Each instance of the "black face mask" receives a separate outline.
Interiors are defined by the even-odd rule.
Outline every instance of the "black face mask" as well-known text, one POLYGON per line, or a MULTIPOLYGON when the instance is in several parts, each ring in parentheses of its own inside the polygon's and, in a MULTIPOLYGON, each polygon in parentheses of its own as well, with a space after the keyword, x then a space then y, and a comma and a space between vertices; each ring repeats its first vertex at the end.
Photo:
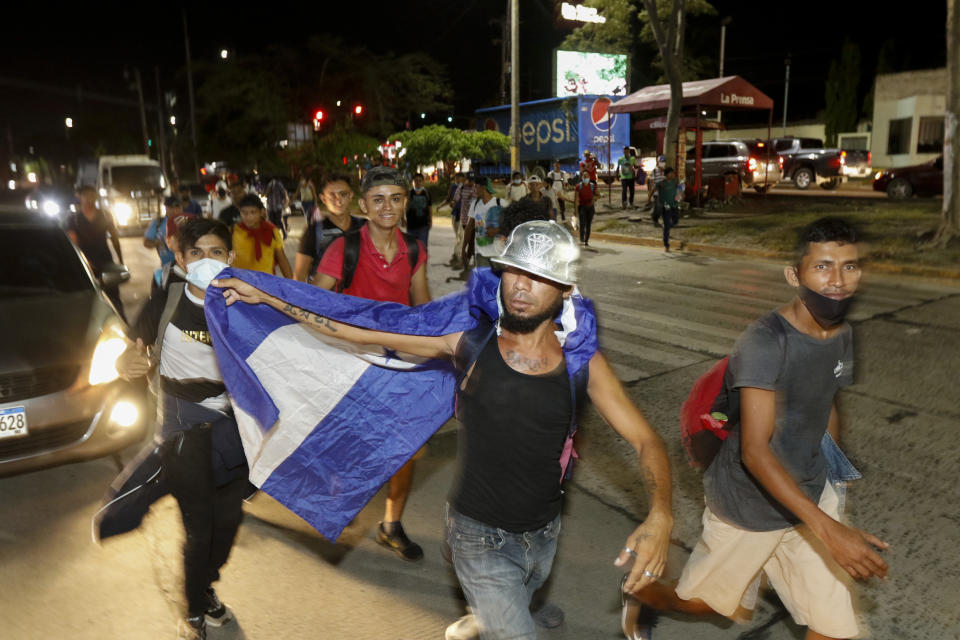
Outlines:
POLYGON ((801 284, 799 288, 799 296, 804 305, 819 325, 825 329, 834 327, 843 322, 853 301, 853 295, 839 301, 813 291, 801 284))

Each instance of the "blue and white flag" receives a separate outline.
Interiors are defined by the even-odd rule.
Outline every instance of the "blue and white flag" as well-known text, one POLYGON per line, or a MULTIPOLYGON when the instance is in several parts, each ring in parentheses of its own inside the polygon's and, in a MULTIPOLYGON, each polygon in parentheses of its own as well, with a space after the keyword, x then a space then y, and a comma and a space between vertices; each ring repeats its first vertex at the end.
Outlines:
MULTIPOLYGON (((453 413, 457 375, 449 362, 400 354, 381 347, 361 347, 327 336, 266 305, 226 304, 220 289, 209 288, 204 309, 221 372, 233 405, 250 470, 250 481, 312 525, 327 538, 334 541, 369 500, 453 413)), ((488 269, 477 269, 463 291, 417 307, 372 301, 319 289, 315 286, 254 271, 227 268, 218 278, 236 277, 296 307, 354 326, 408 335, 438 336, 469 330, 483 318, 494 320, 499 316, 497 304, 500 278, 488 269)), ((595 319, 592 304, 575 291, 561 315, 562 331, 558 331, 571 375, 587 364, 597 348, 595 319)))

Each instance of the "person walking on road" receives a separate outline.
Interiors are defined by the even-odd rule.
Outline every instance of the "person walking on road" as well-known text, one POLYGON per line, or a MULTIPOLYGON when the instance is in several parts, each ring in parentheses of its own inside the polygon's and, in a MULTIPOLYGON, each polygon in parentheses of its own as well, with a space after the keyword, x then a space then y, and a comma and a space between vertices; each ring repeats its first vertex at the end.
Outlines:
POLYGON ((625 588, 633 593, 646 587, 663 573, 673 524, 669 464, 663 442, 630 399, 596 344, 595 317, 575 287, 574 268, 579 252, 571 235, 553 221, 533 221, 516 226, 504 251, 494 259, 496 273, 481 268, 473 277, 497 296, 501 310, 497 317, 486 317, 473 329, 440 336, 413 336, 367 330, 328 319, 289 304, 234 277, 213 283, 224 288, 225 303, 266 304, 323 333, 358 344, 377 344, 395 351, 452 362, 458 371, 457 414, 461 423, 458 479, 445 509, 444 528, 456 574, 473 613, 447 628, 446 638, 462 638, 475 631, 484 639, 536 639, 536 627, 529 609, 532 595, 550 575, 561 529, 562 479, 578 411, 588 396, 603 418, 635 449, 650 503, 648 517, 628 537, 616 556, 615 566, 625 566, 634 559, 625 588), (557 318, 566 318, 559 332, 557 318))
POLYGON ((319 195, 325 210, 321 216, 311 216, 301 238, 294 264, 294 279, 303 282, 312 282, 316 275, 317 268, 324 253, 333 241, 347 233, 357 231, 366 223, 365 219, 350 214, 350 206, 354 196, 349 176, 333 173, 324 175, 321 181, 319 195))
MULTIPOLYGON (((78 189, 79 210, 70 214, 66 221, 65 227, 70 238, 87 260, 96 278, 103 284, 103 272, 116 264, 124 264, 119 238, 119 233, 112 217, 104 213, 97 205, 97 193, 94 187, 86 185, 78 189), (116 258, 115 264, 107 243, 108 235, 116 258)), ((104 292, 113 304, 120 316, 126 319, 123 303, 120 297, 118 287, 103 287, 104 292)))
POLYGON ((408 204, 405 217, 407 233, 415 237, 426 247, 428 246, 429 233, 432 226, 432 199, 424 184, 424 176, 420 172, 413 176, 413 185, 408 195, 408 204))
POLYGON ((247 194, 238 202, 242 220, 233 227, 233 245, 236 258, 233 266, 273 274, 278 267, 283 277, 291 278, 293 274, 284 250, 284 243, 279 229, 264 218, 264 205, 257 194, 247 194))
POLYGON ((312 181, 305 176, 301 176, 297 190, 297 195, 301 202, 304 217, 308 221, 312 216, 316 206, 316 202, 317 198, 316 189, 312 181))
POLYGON ((666 167, 663 172, 664 178, 656 185, 657 195, 657 206, 660 210, 662 219, 664 252, 670 253, 670 229, 678 224, 679 220, 678 199, 678 183, 676 179, 674 168, 666 167))
POLYGON ((460 221, 460 217, 461 203, 459 197, 460 191, 466 180, 464 174, 458 172, 451 182, 448 194, 444 201, 438 205, 438 209, 449 204, 451 208, 451 220, 455 235, 453 251, 449 265, 455 268, 460 267, 459 248, 462 242, 463 231, 460 221))
POLYGON ((280 229, 285 240, 287 236, 286 220, 283 213, 289 204, 289 197, 287 192, 280 179, 275 177, 268 183, 265 194, 267 202, 267 206, 268 220, 275 226, 280 229))
POLYGON ((628 203, 631 209, 634 205, 636 169, 636 159, 632 154, 632 149, 628 146, 623 147, 623 156, 617 161, 621 183, 622 209, 627 209, 628 203))
POLYGON ((736 341, 725 375, 724 389, 739 397, 739 420, 704 473, 705 506, 702 536, 690 556, 676 586, 656 582, 635 593, 640 602, 656 610, 721 615, 738 620, 754 608, 763 573, 798 625, 807 626, 806 640, 858 638, 860 632, 853 600, 853 579, 886 578, 888 566, 878 552, 889 548, 885 541, 840 521, 840 499, 829 478, 834 461, 845 460, 834 442, 839 441, 841 421, 836 401, 838 390, 853 383, 852 328, 844 321, 861 279, 857 232, 843 220, 824 218, 813 223, 800 232, 796 260, 783 271, 788 284, 798 292, 791 301, 753 323, 736 341))
POLYGON ((589 151, 584 151, 584 159, 580 163, 580 169, 581 173, 586 172, 595 190, 597 186, 597 173, 599 168, 599 164, 595 156, 589 151))
POLYGON ((246 458, 212 344, 204 312, 204 298, 211 279, 233 261, 231 230, 217 220, 193 217, 180 228, 176 262, 187 273, 187 280, 154 290, 130 331, 131 342, 117 361, 117 370, 126 381, 148 375, 156 363, 159 377, 160 458, 164 482, 178 502, 186 534, 183 555, 187 612, 179 627, 180 639, 205 640, 207 625, 220 627, 234 617, 230 609, 220 601, 212 585, 220 576, 219 571, 226 562, 243 516, 242 504, 249 487, 246 458), (154 345, 148 356, 145 345, 154 345))
MULTIPOLYGON (((419 240, 400 231, 399 226, 403 214, 407 209, 408 186, 398 170, 387 167, 373 167, 365 174, 361 183, 360 209, 368 216, 368 222, 359 229, 335 240, 324 253, 313 282, 317 286, 372 300, 398 303, 410 306, 423 304, 431 300, 426 273, 427 249, 419 240)), ((420 561, 423 556, 423 549, 406 535, 401 520, 412 485, 414 462, 412 458, 391 477, 383 521, 378 525, 377 542, 409 561, 420 561)))
POLYGON ((581 181, 575 188, 574 198, 575 212, 579 222, 579 232, 580 242, 585 246, 589 246, 589 241, 592 223, 595 212, 595 207, 594 203, 596 190, 596 184, 590 180, 589 174, 586 170, 581 173, 581 181))
POLYGON ((523 174, 516 170, 512 175, 511 183, 507 190, 507 199, 511 202, 515 202, 530 194, 530 190, 523 180, 523 174))
POLYGON ((559 162, 554 162, 552 171, 548 172, 546 177, 551 186, 557 202, 557 214, 560 220, 566 220, 565 211, 565 201, 562 195, 567 179, 567 174, 562 170, 559 162))

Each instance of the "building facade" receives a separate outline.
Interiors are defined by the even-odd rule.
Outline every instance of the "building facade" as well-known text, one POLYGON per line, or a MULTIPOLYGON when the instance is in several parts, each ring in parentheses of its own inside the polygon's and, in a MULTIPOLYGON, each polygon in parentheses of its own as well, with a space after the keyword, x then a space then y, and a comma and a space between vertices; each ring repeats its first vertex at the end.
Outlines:
POLYGON ((945 68, 878 75, 876 79, 873 114, 873 125, 871 146, 873 166, 887 168, 919 164, 939 156, 943 151, 947 74, 945 68))

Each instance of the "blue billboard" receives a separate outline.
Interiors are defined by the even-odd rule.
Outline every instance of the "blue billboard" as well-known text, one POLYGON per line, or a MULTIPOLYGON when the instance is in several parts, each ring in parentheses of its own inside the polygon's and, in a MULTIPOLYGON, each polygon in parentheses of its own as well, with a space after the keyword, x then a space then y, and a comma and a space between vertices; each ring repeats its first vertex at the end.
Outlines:
MULTIPOLYGON (((589 95, 565 98, 556 98, 519 104, 519 160, 525 163, 543 161, 566 160, 565 164, 574 158, 582 158, 584 151, 588 150, 595 154, 603 166, 617 160, 622 153, 622 147, 629 144, 630 127, 628 114, 615 114, 608 112, 613 100, 606 96, 589 95), (610 149, 608 159, 608 140, 610 149)), ((510 122, 509 105, 476 110, 479 120, 477 129, 492 129, 508 135, 510 122)))

